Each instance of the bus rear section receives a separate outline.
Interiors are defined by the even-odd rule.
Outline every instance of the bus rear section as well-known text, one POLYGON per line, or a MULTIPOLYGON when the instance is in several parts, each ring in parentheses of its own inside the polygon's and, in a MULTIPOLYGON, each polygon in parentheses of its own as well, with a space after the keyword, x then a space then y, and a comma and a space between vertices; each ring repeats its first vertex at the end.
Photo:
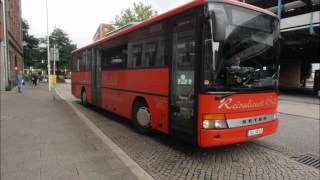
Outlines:
POLYGON ((92 70, 91 69, 92 57, 91 51, 87 50, 82 51, 77 53, 73 53, 71 58, 72 70, 71 77, 72 81, 71 82, 71 88, 72 94, 76 97, 80 99, 83 104, 92 104, 93 102, 91 87, 92 85, 92 79, 91 81, 92 76, 91 74, 92 70))

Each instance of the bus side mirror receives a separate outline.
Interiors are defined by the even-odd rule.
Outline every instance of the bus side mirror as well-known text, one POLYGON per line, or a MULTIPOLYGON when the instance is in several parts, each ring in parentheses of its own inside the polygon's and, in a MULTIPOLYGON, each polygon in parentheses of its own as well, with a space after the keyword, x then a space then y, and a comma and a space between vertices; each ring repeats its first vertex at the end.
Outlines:
POLYGON ((225 11, 224 13, 223 9, 215 9, 211 15, 213 23, 213 28, 214 32, 213 33, 213 37, 215 41, 220 42, 225 40, 226 25, 225 18, 225 11))

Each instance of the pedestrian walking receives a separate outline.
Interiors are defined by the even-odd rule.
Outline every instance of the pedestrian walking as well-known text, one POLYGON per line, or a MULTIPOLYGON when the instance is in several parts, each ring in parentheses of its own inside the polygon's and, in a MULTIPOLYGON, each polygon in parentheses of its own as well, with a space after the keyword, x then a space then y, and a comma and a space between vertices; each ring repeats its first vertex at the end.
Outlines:
POLYGON ((37 73, 33 73, 31 76, 31 80, 32 80, 34 86, 36 87, 37 85, 38 78, 37 73))
POLYGON ((22 71, 18 71, 20 72, 16 75, 16 84, 18 89, 18 93, 21 93, 22 91, 22 84, 24 80, 24 75, 23 77, 22 71))

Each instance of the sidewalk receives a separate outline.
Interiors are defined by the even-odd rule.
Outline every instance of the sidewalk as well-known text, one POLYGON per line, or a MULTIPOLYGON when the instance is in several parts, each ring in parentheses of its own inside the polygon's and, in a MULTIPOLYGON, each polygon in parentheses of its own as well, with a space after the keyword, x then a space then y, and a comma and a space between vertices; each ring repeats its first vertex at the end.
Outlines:
POLYGON ((95 135, 69 106, 66 102, 50 93, 49 94, 45 86, 41 86, 36 88, 28 87, 24 88, 22 94, 19 94, 14 91, 10 92, 2 92, 1 99, 1 180, 89 180, 122 179, 129 180, 138 179, 129 167, 125 165, 111 148, 95 135))

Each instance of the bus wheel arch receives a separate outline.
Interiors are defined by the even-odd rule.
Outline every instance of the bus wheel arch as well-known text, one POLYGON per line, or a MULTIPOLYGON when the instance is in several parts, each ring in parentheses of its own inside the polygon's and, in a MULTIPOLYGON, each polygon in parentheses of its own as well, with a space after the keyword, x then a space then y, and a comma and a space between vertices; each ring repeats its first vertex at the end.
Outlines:
POLYGON ((151 114, 149 108, 149 106, 145 98, 138 96, 140 97, 136 97, 132 105, 132 118, 133 124, 136 129, 139 133, 148 135, 152 133, 151 122, 151 114))
POLYGON ((81 104, 85 106, 87 106, 88 105, 87 94, 85 87, 82 87, 81 90, 81 104))

